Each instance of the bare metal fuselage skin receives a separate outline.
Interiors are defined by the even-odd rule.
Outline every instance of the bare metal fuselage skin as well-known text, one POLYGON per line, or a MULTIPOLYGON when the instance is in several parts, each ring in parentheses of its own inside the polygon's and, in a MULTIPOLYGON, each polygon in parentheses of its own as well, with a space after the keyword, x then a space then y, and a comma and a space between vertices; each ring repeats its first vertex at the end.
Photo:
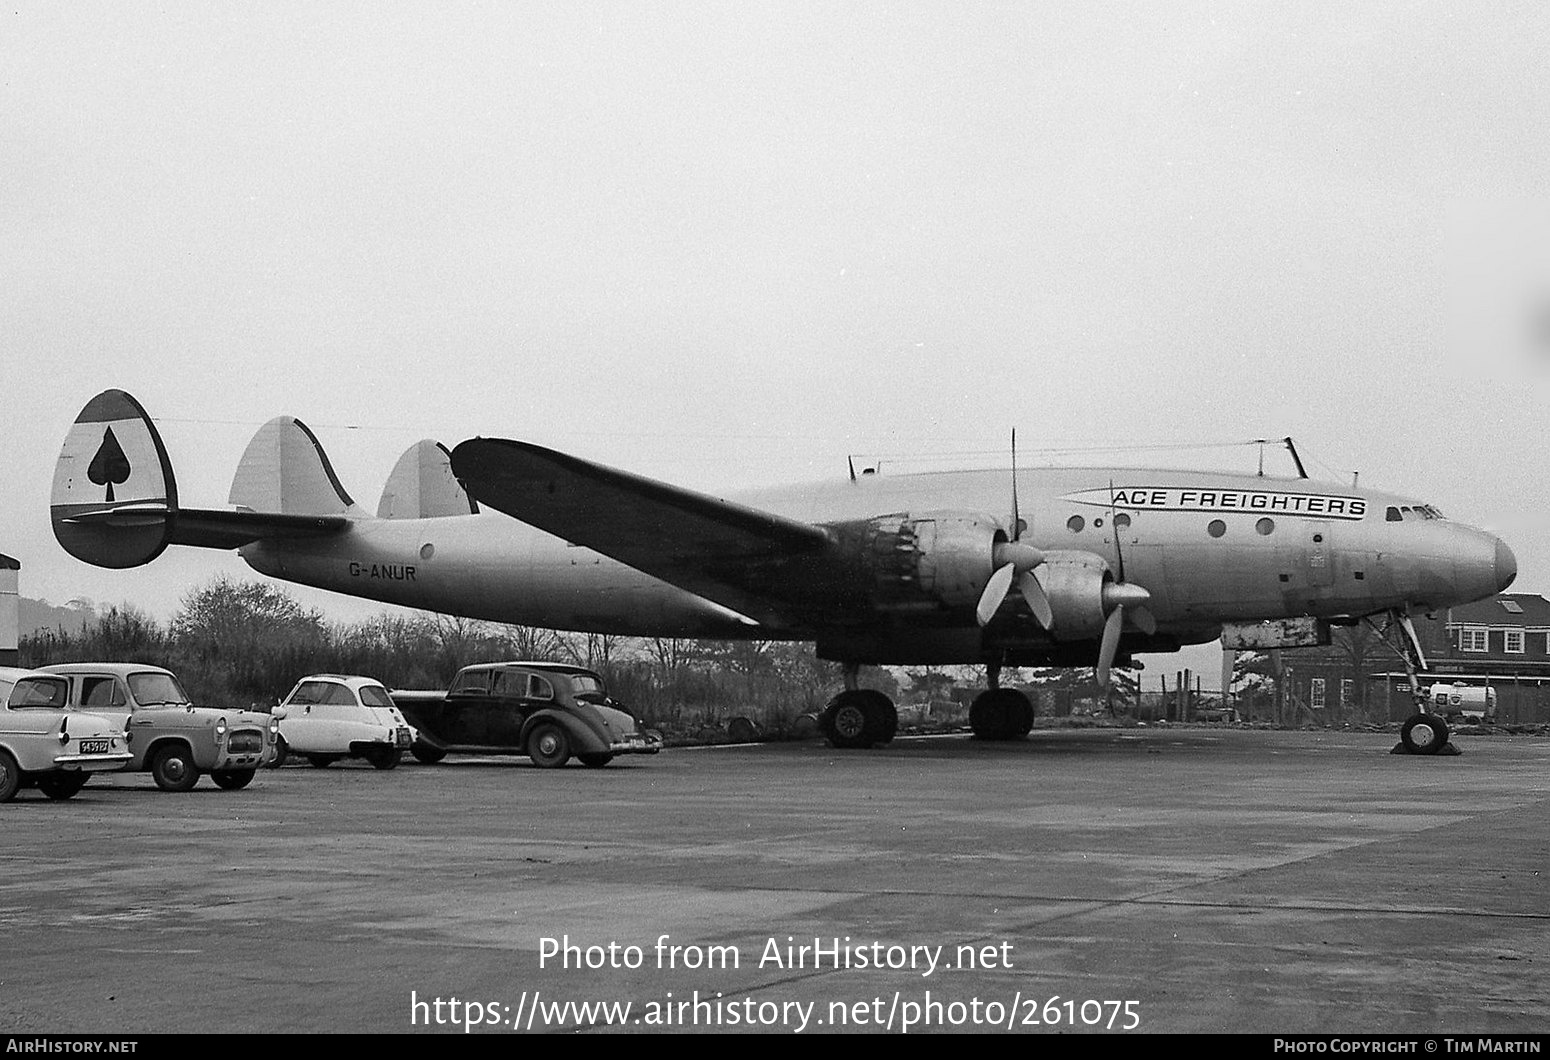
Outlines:
MULTIPOLYGON (((1308 480, 1133 469, 1025 469, 1017 475, 1021 515, 1028 525, 1020 540, 1042 550, 1090 553, 1147 591, 1159 633, 1144 643, 1127 632, 1127 650, 1162 650, 1216 638, 1221 622, 1296 616, 1353 616, 1393 609, 1431 609, 1480 599, 1506 587, 1516 567, 1499 539, 1481 530, 1423 513, 1417 502, 1382 492, 1308 480)), ((832 639, 835 632, 807 623, 751 622, 727 608, 498 513, 424 519, 359 519, 345 532, 328 538, 259 541, 240 550, 254 570, 278 578, 391 603, 517 624, 625 635, 781 639, 832 639)), ((740 504, 819 525, 845 524, 894 514, 977 513, 1004 525, 1010 517, 1009 475, 1003 471, 966 471, 862 478, 745 493, 734 498, 740 504)), ((829 654, 876 661, 973 660, 984 635, 1031 647, 1067 639, 1017 620, 1015 600, 983 634, 970 607, 924 595, 915 605, 879 614, 870 632, 851 622, 829 654)))

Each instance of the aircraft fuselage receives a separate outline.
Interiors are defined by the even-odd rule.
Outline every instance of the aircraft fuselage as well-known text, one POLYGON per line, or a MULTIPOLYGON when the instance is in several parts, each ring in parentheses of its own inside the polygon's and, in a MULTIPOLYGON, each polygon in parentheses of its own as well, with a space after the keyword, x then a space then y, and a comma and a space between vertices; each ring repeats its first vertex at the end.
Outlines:
MULTIPOLYGON (((1220 623, 1297 616, 1337 617, 1408 608, 1431 609, 1487 597, 1512 580, 1516 562, 1499 540, 1486 532, 1439 517, 1428 507, 1392 494, 1301 479, 1128 469, 1024 469, 1017 475, 1025 542, 1052 554, 1088 553, 1148 592, 1158 632, 1148 639, 1127 631, 1126 650, 1161 650, 1216 638, 1220 623)), ((853 608, 828 627, 808 615, 750 621, 736 611, 497 513, 427 519, 359 519, 342 535, 309 539, 272 538, 245 546, 240 553, 255 570, 275 577, 385 602, 516 624, 624 635, 820 640, 852 654, 910 661, 958 655, 982 640, 972 612, 947 584, 952 572, 934 568, 929 546, 914 544, 904 588, 881 588, 862 614, 853 608)), ((857 480, 754 491, 728 498, 751 507, 831 528, 894 515, 907 516, 911 543, 946 530, 956 517, 976 514, 1003 524, 1010 520, 1008 473, 973 471, 904 475, 866 475, 857 480)), ((984 634, 1031 649, 1091 638, 1091 631, 1057 627, 1047 632, 1020 620, 1014 600, 984 634)))

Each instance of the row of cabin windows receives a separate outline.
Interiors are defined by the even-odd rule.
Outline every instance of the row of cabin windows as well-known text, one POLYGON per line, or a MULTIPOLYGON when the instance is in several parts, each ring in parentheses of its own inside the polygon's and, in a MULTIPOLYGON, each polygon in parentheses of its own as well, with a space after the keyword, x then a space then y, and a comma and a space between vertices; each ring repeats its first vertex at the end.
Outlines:
MULTIPOLYGON (((1464 627, 1459 630, 1458 647, 1461 652, 1489 652, 1489 629, 1485 627, 1464 627)), ((1523 630, 1504 630, 1503 635, 1503 652, 1510 654, 1523 654, 1526 650, 1527 633, 1523 630)), ((1535 636, 1546 636, 1546 652, 1550 654, 1550 634, 1542 634, 1536 633, 1535 636)))
MULTIPOLYGON (((1213 538, 1219 538, 1225 535, 1228 526, 1222 519, 1213 519, 1206 526, 1206 532, 1213 538)), ((1255 522, 1255 531, 1262 536, 1267 536, 1275 531, 1275 523, 1271 518, 1263 517, 1255 522)), ((1073 515, 1066 521, 1067 528, 1072 533, 1080 533, 1087 525, 1085 519, 1079 515, 1073 515)), ((1122 512, 1113 517, 1114 528, 1123 530, 1131 525, 1131 518, 1122 512)), ((1092 525, 1095 529, 1103 528, 1103 518, 1093 518, 1092 525)))

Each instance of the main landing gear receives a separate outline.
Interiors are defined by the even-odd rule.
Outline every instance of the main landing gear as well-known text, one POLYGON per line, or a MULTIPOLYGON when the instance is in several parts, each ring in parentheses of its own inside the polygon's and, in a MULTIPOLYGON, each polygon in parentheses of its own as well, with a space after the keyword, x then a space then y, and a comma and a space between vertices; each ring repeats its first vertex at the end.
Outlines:
MULTIPOLYGON (((846 688, 830 700, 820 718, 821 731, 834 747, 844 749, 863 749, 890 742, 897 733, 897 712, 891 700, 881 692, 857 687, 859 665, 845 664, 844 669, 846 688)), ((976 739, 1003 741, 1023 738, 1032 730, 1035 709, 1028 697, 1018 690, 999 688, 1000 666, 988 667, 988 690, 977 697, 970 706, 970 726, 976 739)))
POLYGON ((890 698, 879 691, 858 688, 859 664, 843 664, 845 689, 830 700, 820 718, 820 729, 834 747, 844 749, 863 749, 890 742, 897 732, 897 712, 890 698))
POLYGON ((1000 666, 992 664, 987 667, 987 690, 975 698, 970 707, 970 727, 976 739, 1003 741, 1023 738, 1031 731, 1034 719, 1034 708, 1027 696, 1016 689, 1004 689, 999 687, 1000 666))

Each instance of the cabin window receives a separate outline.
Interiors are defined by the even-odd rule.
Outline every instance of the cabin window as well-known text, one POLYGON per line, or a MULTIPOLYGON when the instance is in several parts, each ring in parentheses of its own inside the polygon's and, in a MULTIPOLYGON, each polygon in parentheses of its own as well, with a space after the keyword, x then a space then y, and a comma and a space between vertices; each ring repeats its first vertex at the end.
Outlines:
POLYGON ((1386 521, 1393 522, 1402 520, 1401 512, 1397 506, 1389 506, 1386 510, 1386 521))
POLYGON ((1226 533, 1226 525, 1224 521, 1217 519, 1211 521, 1207 527, 1207 531, 1210 536, 1214 538, 1220 538, 1226 533))
POLYGON ((1520 630, 1507 630, 1504 635, 1504 650, 1508 653, 1520 654, 1524 653, 1524 632, 1520 630))
POLYGON ((1275 526, 1274 521, 1267 517, 1259 519, 1256 524, 1256 532, 1262 536, 1267 536, 1274 532, 1275 526))
POLYGON ((1074 515, 1068 519, 1066 524, 1069 531, 1073 533, 1079 533, 1084 529, 1085 523, 1084 519, 1078 515, 1074 515))
POLYGON ((1459 647, 1461 651, 1472 652, 1486 652, 1488 648, 1488 633, 1485 628, 1467 627, 1460 630, 1459 647))
POLYGON ((547 700, 554 700, 554 691, 548 680, 536 675, 530 675, 529 697, 534 699, 547 700))
POLYGON ((1127 529, 1131 524, 1131 519, 1127 514, 1121 513, 1114 516, 1113 521, 1114 528, 1119 529, 1127 529))

